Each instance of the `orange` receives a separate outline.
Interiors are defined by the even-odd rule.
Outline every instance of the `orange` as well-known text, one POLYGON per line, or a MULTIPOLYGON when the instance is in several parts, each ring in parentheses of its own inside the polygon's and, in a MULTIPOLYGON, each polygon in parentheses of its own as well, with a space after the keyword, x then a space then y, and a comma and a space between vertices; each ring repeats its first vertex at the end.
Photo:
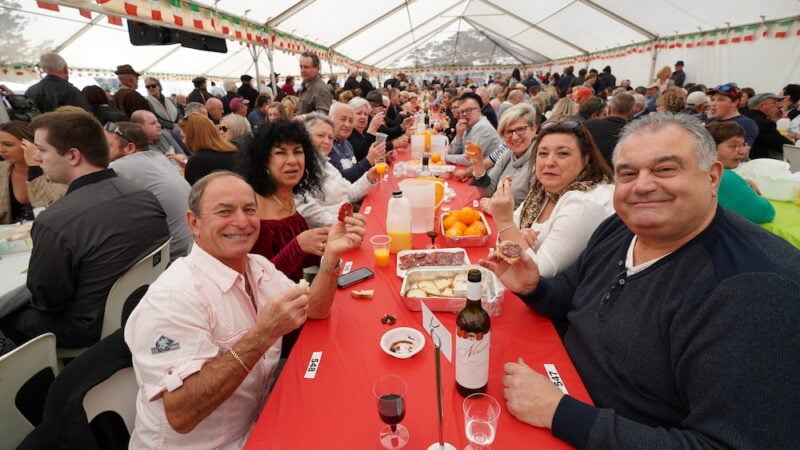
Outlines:
POLYGON ((459 237, 464 235, 464 229, 461 229, 455 226, 452 227, 446 230, 445 235, 447 237, 459 237))
POLYGON ((443 226, 445 230, 450 228, 453 224, 459 221, 458 217, 456 213, 450 213, 445 216, 445 217, 442 222, 443 226))
POLYGON ((460 221, 467 225, 471 225, 475 221, 480 219, 480 214, 476 211, 470 207, 464 207, 456 213, 460 221))
POLYGON ((439 153, 432 153, 430 157, 430 162, 435 164, 441 162, 441 154, 439 153))
POLYGON ((469 235, 473 236, 478 235, 478 236, 487 234, 487 229, 483 222, 477 220, 464 231, 464 235, 469 235))

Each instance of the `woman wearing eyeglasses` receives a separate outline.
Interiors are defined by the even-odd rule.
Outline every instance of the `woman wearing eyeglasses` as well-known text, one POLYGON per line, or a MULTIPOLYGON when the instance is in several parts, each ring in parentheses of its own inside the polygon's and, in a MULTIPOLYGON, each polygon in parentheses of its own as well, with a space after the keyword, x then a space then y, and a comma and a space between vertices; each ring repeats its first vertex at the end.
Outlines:
POLYGON ((0 155, 3 159, 0 163, 0 224, 6 224, 18 222, 25 220, 33 220, 33 208, 51 204, 63 196, 68 186, 50 182, 44 175, 41 168, 31 160, 31 156, 36 150, 32 143, 33 137, 26 122, 12 121, 0 125, 0 155))
POLYGON ((613 213, 612 198, 613 194, 612 173, 586 128, 577 122, 567 121, 563 122, 547 122, 541 126, 532 150, 532 162, 535 166, 536 178, 532 181, 530 190, 521 205, 515 211, 512 184, 512 180, 504 179, 487 205, 498 229, 498 240, 511 240, 522 246, 536 262, 542 276, 552 276, 564 270, 575 262, 597 226, 613 213))
POLYGON ((193 154, 186 163, 184 175, 187 181, 191 185, 204 176, 216 170, 233 170, 235 165, 237 148, 234 144, 223 138, 220 131, 209 118, 197 113, 193 113, 183 118, 179 123, 182 136, 185 143, 193 154))
POLYGON ((147 99, 150 105, 152 111, 157 117, 163 128, 171 130, 180 118, 180 113, 177 106, 171 99, 163 95, 162 87, 158 79, 151 77, 147 77, 145 81, 145 86, 148 93, 147 99))
POLYGON ((504 151, 493 167, 487 170, 482 153, 467 153, 467 158, 472 165, 473 176, 470 185, 476 186, 483 199, 480 201, 486 210, 490 197, 494 194, 500 182, 505 179, 511 177, 511 191, 514 201, 514 207, 519 206, 529 192, 532 175, 530 168, 531 150, 540 122, 540 115, 532 105, 522 103, 514 106, 505 111, 500 120, 498 131, 509 151, 504 151))
POLYGON ((775 216, 775 210, 771 203, 760 196, 756 186, 733 171, 748 154, 749 149, 745 141, 745 132, 743 128, 734 122, 711 122, 705 126, 716 143, 718 159, 725 167, 718 191, 718 199, 720 206, 737 213, 755 223, 763 223, 772 221, 775 216))

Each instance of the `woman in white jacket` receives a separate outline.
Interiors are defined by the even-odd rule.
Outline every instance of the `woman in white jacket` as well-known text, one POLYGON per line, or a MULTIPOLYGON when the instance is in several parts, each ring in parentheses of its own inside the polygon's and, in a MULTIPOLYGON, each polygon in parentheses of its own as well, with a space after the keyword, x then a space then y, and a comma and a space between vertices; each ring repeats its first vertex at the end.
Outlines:
POLYGON ((305 126, 313 145, 317 151, 324 169, 323 180, 323 189, 321 193, 313 196, 306 194, 304 199, 302 195, 294 195, 298 212, 303 216, 310 228, 330 226, 337 218, 339 207, 346 202, 356 203, 361 201, 366 195, 378 182, 379 178, 374 166, 353 183, 344 178, 339 170, 328 162, 328 154, 332 151, 333 141, 333 121, 326 115, 318 113, 306 114, 305 126))

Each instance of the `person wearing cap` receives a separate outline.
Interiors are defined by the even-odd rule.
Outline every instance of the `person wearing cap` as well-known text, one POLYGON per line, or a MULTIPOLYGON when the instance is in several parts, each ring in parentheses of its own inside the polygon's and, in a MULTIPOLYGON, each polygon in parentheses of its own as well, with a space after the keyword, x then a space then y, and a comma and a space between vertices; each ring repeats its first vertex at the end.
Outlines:
POLYGON ((201 104, 205 104, 212 96, 207 90, 207 78, 199 76, 191 80, 194 86, 194 90, 187 96, 187 103, 196 102, 201 104))
POLYGON ((783 144, 794 145, 794 142, 784 136, 778 131, 776 122, 784 116, 778 102, 784 100, 784 97, 776 95, 772 93, 762 93, 754 96, 748 103, 749 110, 747 116, 755 122, 758 128, 758 134, 751 146, 750 153, 750 159, 763 158, 770 158, 783 160, 783 144))
POLYGON ((241 84, 238 89, 238 94, 243 98, 249 100, 248 107, 248 113, 252 111, 252 107, 255 103, 259 93, 252 85, 253 77, 249 75, 245 74, 240 77, 241 84))
POLYGON ((656 112, 656 101, 659 96, 660 92, 660 85, 654 81, 647 84, 645 94, 646 97, 647 113, 656 112))
POLYGON ((133 69, 130 64, 118 65, 115 73, 121 84, 119 89, 114 96, 114 106, 129 118, 134 111, 141 110, 151 111, 150 104, 146 98, 137 92, 138 82, 140 74, 133 69))
MULTIPOLYGON (((471 164, 465 153, 467 143, 472 143, 481 147, 483 157, 488 159, 489 155, 502 146, 504 148, 496 130, 482 113, 483 101, 477 93, 464 93, 460 98, 458 113, 459 119, 455 127, 456 133, 449 150, 449 154, 445 158, 447 163, 469 166, 466 173, 462 171, 462 178, 470 177, 474 175, 471 170, 471 164)), ((494 160, 484 162, 489 170, 500 155, 498 154, 494 160)))
POLYGON ((708 96, 701 91, 696 91, 689 94, 686 98, 686 108, 680 113, 692 115, 701 120, 706 118, 705 112, 708 108, 709 104, 708 96))
POLYGON ((590 87, 581 86, 574 91, 570 96, 579 106, 582 105, 590 98, 594 95, 590 87))
POLYGON ((316 111, 328 113, 331 107, 333 100, 333 96, 320 75, 320 59, 316 54, 309 52, 303 52, 299 59, 301 76, 303 80, 303 85, 298 95, 300 101, 299 114, 305 114, 316 111))
POLYGON ((231 113, 239 115, 243 117, 247 117, 247 113, 250 102, 246 99, 238 97, 231 100, 230 105, 230 109, 231 113))
MULTIPOLYGON (((36 106, 40 113, 50 112, 61 106, 68 105, 77 106, 91 112, 92 108, 80 90, 69 82, 69 71, 66 61, 56 53, 44 53, 39 60, 39 67, 47 74, 42 80, 28 88, 25 94, 36 106)), ((0 108, 4 113, 6 108, 0 108)))
POLYGON ((686 74, 683 69, 684 69, 684 61, 680 60, 675 63, 674 70, 670 76, 670 78, 676 87, 683 87, 686 79, 686 74))
POLYGON ((734 84, 730 83, 718 86, 708 91, 707 95, 711 98, 711 102, 708 112, 708 122, 729 120, 737 123, 744 128, 746 135, 746 141, 748 146, 752 146, 759 132, 759 127, 752 119, 741 114, 738 109, 738 103, 742 95, 742 91, 734 84))
POLYGON ((153 193, 161 205, 166 215, 167 224, 172 239, 170 243, 170 261, 186 255, 191 247, 193 238, 185 219, 185 213, 188 208, 188 198, 191 187, 181 175, 172 162, 157 151, 150 151, 149 137, 139 124, 131 122, 115 122, 116 131, 105 130, 109 150, 110 162, 109 168, 113 169, 118 175, 153 193))

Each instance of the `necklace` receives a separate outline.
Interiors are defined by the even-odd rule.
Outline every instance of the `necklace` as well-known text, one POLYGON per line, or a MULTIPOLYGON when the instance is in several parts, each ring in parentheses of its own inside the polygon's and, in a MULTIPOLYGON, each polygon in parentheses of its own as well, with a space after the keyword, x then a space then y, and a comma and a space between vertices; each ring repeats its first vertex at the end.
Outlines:
POLYGON ((286 205, 278 199, 276 195, 272 193, 271 197, 282 207, 291 214, 294 214, 295 210, 295 207, 293 198, 292 197, 290 207, 286 205))

